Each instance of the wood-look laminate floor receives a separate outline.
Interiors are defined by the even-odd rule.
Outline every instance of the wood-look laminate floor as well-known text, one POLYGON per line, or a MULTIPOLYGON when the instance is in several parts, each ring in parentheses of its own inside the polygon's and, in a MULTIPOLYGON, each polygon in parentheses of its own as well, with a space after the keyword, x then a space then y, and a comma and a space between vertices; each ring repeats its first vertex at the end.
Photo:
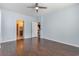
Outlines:
POLYGON ((79 48, 71 46, 56 42, 44 39, 40 39, 40 40, 36 38, 31 38, 33 39, 23 39, 16 41, 9 42, 3 43, 1 44, 0 55, 5 56, 79 56, 79 48))

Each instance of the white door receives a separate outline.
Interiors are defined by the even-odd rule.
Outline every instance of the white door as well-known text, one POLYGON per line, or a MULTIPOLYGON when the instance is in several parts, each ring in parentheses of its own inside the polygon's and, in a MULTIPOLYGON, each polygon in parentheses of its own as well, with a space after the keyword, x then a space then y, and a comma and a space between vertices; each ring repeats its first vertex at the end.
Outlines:
POLYGON ((37 24, 39 23, 35 22, 32 22, 32 37, 37 37, 37 31, 38 29, 37 24))

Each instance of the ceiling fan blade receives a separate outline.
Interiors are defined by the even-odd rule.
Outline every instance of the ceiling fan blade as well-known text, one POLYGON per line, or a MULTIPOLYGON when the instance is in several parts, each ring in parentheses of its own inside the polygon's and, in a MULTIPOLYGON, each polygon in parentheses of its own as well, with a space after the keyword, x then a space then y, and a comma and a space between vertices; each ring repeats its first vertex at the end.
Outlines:
POLYGON ((43 9, 47 9, 47 7, 40 7, 39 5, 39 8, 43 9))
POLYGON ((26 7, 29 8, 36 8, 34 6, 32 7, 26 7))

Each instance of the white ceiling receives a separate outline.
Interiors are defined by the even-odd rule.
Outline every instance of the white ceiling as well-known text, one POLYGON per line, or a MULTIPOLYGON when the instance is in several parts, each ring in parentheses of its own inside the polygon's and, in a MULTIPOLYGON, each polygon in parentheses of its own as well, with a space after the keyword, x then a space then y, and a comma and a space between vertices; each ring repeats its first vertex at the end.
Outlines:
MULTIPOLYGON (((0 8, 6 9, 16 12, 27 15, 35 15, 35 10, 31 8, 26 8, 29 6, 33 6, 35 4, 33 3, 0 3, 0 8)), ((44 6, 48 8, 46 9, 39 9, 39 13, 40 15, 44 15, 55 10, 59 10, 59 9, 67 7, 72 5, 74 4, 68 3, 39 3, 39 6, 44 6)))

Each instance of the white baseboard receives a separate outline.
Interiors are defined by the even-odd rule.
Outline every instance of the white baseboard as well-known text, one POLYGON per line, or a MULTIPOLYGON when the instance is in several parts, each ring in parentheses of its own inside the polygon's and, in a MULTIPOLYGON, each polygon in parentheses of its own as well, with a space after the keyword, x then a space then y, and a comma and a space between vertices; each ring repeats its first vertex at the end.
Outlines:
POLYGON ((1 44, 4 43, 14 41, 17 39, 12 39, 10 40, 2 41, 0 42, 1 44))
MULTIPOLYGON (((0 44, 13 41, 16 41, 16 39, 9 39, 11 40, 1 41, 0 44)), ((23 37, 26 38, 32 38, 30 37, 23 37)))
POLYGON ((57 42, 68 45, 72 46, 77 47, 79 48, 79 45, 75 44, 73 44, 61 41, 49 38, 45 37, 42 37, 42 38, 53 41, 57 42))

